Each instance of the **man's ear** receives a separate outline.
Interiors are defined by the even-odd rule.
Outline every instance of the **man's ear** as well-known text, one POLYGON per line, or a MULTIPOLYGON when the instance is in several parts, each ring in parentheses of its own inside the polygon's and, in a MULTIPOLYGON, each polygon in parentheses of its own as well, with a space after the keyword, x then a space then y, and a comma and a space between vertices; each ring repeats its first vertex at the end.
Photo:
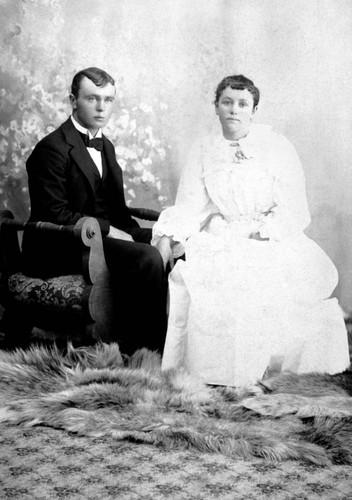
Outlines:
POLYGON ((75 110, 77 107, 77 101, 75 96, 71 93, 69 96, 69 99, 73 110, 75 110))

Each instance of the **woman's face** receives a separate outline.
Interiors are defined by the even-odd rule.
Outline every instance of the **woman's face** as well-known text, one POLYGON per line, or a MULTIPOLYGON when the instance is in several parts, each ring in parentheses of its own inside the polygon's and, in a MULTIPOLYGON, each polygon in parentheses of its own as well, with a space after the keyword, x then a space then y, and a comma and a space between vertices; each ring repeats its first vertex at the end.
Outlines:
POLYGON ((253 95, 246 89, 242 90, 238 89, 233 89, 230 87, 226 87, 222 93, 217 104, 215 106, 215 110, 221 123, 224 137, 230 140, 236 140, 240 139, 248 134, 251 122, 253 119, 257 109, 254 105, 253 95))

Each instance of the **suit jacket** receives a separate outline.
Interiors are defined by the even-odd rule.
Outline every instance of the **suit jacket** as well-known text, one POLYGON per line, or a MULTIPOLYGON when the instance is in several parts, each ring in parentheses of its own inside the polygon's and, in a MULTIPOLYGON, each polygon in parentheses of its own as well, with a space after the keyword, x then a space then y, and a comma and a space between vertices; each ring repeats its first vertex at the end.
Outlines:
MULTIPOLYGON (((29 157, 26 164, 28 176, 28 183, 31 206, 30 221, 45 221, 63 225, 73 225, 83 216, 95 216, 95 202, 94 181, 97 171, 96 167, 70 117, 66 122, 38 143, 29 157)), ((77 269, 77 249, 68 242, 60 244, 55 236, 41 236, 25 233, 23 243, 24 267, 34 275, 49 275, 60 274, 64 271, 71 272, 77 269)), ((138 226, 137 222, 130 216, 124 197, 122 171, 116 160, 114 145, 103 135, 104 152, 108 174, 108 181, 105 196, 107 211, 106 217, 98 219, 103 236, 107 235, 111 225, 124 230, 138 226)))

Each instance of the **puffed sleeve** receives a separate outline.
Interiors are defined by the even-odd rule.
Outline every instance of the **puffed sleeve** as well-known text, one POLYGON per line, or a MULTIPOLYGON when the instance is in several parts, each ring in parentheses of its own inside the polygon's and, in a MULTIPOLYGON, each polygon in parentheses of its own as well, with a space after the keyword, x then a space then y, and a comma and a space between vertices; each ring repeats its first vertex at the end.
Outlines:
POLYGON ((189 237, 202 229, 211 214, 217 213, 219 211, 210 199, 204 183, 203 174, 203 150, 202 141, 197 141, 190 151, 185 165, 182 172, 176 197, 175 205, 168 208, 163 211, 153 228, 153 236, 151 244, 155 246, 162 236, 167 236, 171 237, 174 243, 173 248, 174 257, 178 257, 184 253, 184 244, 189 237))
POLYGON ((270 214, 265 217, 263 223, 260 228, 260 233, 261 237, 279 241, 294 234, 301 233, 309 224, 311 219, 306 195, 304 171, 296 151, 294 147, 284 136, 277 134, 270 162, 270 168, 274 178, 273 193, 273 198, 275 205, 270 214))

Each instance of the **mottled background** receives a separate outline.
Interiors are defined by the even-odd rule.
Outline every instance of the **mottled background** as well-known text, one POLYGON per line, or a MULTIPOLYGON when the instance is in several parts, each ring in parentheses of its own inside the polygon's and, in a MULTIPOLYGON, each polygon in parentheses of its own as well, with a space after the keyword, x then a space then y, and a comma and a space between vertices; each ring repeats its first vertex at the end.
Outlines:
POLYGON ((295 144, 305 169, 312 222, 306 233, 324 248, 338 267, 341 280, 336 292, 344 309, 352 310, 352 146, 351 142, 352 52, 352 2, 348 0, 57 0, 0 0, 1 74, 0 179, 1 207, 7 206, 20 216, 28 216, 28 199, 24 163, 35 143, 64 120, 69 111, 67 96, 73 74, 84 67, 95 65, 105 69, 117 79, 118 95, 116 110, 105 132, 114 142, 125 176, 128 203, 161 209, 173 203, 180 172, 189 146, 195 137, 217 124, 212 105, 214 89, 224 75, 241 72, 253 79, 263 93, 256 122, 272 124, 295 144))

